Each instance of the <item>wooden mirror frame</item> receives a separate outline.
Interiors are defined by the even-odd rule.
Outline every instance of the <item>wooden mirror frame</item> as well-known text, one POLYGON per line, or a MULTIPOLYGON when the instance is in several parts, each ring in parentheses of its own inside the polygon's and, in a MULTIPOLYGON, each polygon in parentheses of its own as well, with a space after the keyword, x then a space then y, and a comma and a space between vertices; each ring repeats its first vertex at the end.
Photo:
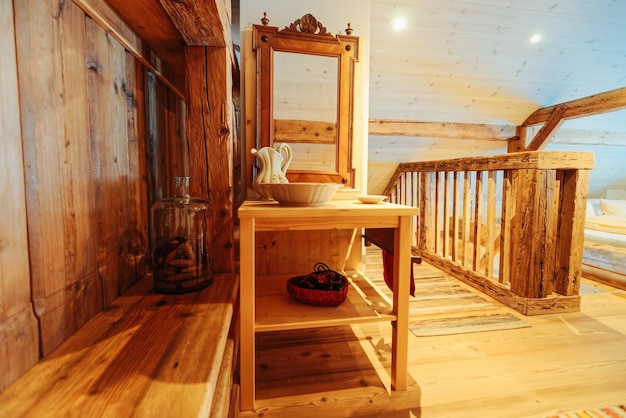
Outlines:
POLYGON ((274 26, 269 26, 266 16, 262 19, 263 25, 253 25, 252 47, 256 54, 257 76, 257 89, 256 148, 272 146, 274 129, 273 108, 273 52, 278 51, 338 58, 339 67, 338 71, 337 120, 337 138, 336 171, 287 170, 287 177, 290 182, 329 182, 340 183, 350 187, 354 185, 354 170, 352 164, 353 118, 353 103, 355 71, 355 64, 358 60, 358 37, 350 35, 352 31, 349 23, 346 31, 347 35, 333 35, 327 32, 325 27, 312 14, 307 14, 295 21, 289 26, 281 30, 274 26))

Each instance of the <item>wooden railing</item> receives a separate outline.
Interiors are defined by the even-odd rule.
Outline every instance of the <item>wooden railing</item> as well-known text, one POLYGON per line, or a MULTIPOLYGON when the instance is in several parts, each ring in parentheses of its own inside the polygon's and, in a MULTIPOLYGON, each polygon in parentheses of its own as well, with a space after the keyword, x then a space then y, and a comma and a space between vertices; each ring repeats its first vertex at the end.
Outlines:
POLYGON ((413 249, 426 261, 526 315, 580 310, 579 294, 589 171, 594 165, 593 153, 553 152, 536 151, 504 154, 495 156, 400 164, 384 192, 392 202, 420 207, 419 216, 414 224, 413 249))

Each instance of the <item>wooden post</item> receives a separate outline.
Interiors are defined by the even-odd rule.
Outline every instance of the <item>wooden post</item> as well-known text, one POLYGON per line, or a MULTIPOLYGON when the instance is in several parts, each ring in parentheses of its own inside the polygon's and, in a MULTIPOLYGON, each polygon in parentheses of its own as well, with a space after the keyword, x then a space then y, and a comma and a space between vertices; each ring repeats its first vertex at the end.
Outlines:
POLYGON ((453 174, 453 188, 452 229, 451 260, 457 262, 459 258, 459 226, 460 216, 459 211, 460 201, 459 178, 459 174, 456 170, 453 174))
POLYGON ((496 171, 490 169, 487 176, 487 187, 486 230, 486 239, 485 246, 486 252, 485 257, 486 267, 486 275, 491 278, 494 273, 495 244, 497 238, 495 229, 496 223, 496 215, 495 211, 496 205, 496 171))
POLYGON ((470 247, 469 243, 471 242, 471 190, 470 175, 468 171, 463 171, 463 212, 462 229, 463 233, 461 242, 462 254, 461 264, 464 266, 469 266, 470 262, 470 247))
POLYGON ((558 236, 556 258, 556 268, 555 289, 559 294, 568 295, 577 295, 579 290, 582 266, 582 260, 584 241, 584 226, 589 174, 589 170, 567 170, 561 172, 560 180, 561 186, 561 192, 560 223, 558 229, 558 236))
POLYGON ((534 206, 530 203, 534 201, 534 192, 536 185, 536 180, 533 176, 534 170, 527 169, 523 170, 519 170, 519 174, 513 185, 514 190, 524 190, 528 193, 521 193, 517 195, 516 208, 516 216, 513 223, 514 227, 514 233, 511 238, 512 253, 511 256, 511 272, 510 279, 512 292, 516 294, 525 296, 529 293, 528 289, 531 285, 528 283, 533 280, 530 276, 532 260, 532 245, 537 243, 532 243, 532 229, 533 221, 531 217, 534 216, 534 206), (528 280, 520 280, 525 276, 528 280))
POLYGON ((474 239, 473 246, 474 251, 473 260, 473 271, 482 271, 482 266, 480 263, 481 258, 482 236, 483 235, 482 228, 482 210, 483 180, 483 172, 479 170, 480 171, 476 171, 475 196, 474 219, 474 231, 473 235, 474 239))
POLYGON ((437 234, 436 229, 436 201, 437 173, 435 172, 428 172, 423 177, 423 192, 422 200, 424 204, 420 203, 420 221, 424 227, 420 229, 420 233, 424 237, 419 239, 423 241, 425 250, 432 253, 436 253, 436 238, 437 234))
POLYGON ((211 203, 213 228, 211 254, 214 271, 227 273, 234 272, 234 231, 233 184, 233 157, 232 146, 233 120, 232 116, 233 108, 231 92, 232 87, 231 56, 226 47, 185 47, 186 63, 186 83, 188 116, 187 121, 187 140, 189 144, 190 155, 189 159, 192 194, 209 199, 211 203))
POLYGON ((499 282, 503 284, 510 284, 511 257, 511 252, 512 248, 511 244, 512 228, 513 220, 515 216, 515 191, 512 186, 516 174, 516 170, 504 170, 503 178, 502 197, 501 228, 500 254, 499 277, 499 282))
POLYGON ((450 185, 449 172, 445 171, 441 173, 441 178, 443 182, 443 193, 442 197, 443 199, 442 208, 443 214, 442 225, 442 229, 443 233, 442 240, 441 252, 443 257, 446 258, 451 254, 450 245, 450 185))
POLYGON ((555 218, 547 202, 552 200, 551 185, 552 181, 550 176, 543 170, 525 169, 519 171, 519 175, 515 182, 514 189, 525 191, 517 194, 516 215, 514 221, 514 233, 511 239, 512 250, 511 263, 511 290, 518 296, 529 298, 542 298, 552 292, 549 284, 554 278, 554 255, 555 247, 550 231, 554 226, 555 218))

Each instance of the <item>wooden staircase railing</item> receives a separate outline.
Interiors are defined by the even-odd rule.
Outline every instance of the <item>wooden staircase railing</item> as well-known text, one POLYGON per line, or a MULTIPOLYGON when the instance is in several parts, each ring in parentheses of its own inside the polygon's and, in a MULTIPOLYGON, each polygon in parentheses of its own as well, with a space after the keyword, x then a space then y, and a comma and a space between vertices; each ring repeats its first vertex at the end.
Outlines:
POLYGON ((579 293, 584 235, 584 227, 589 171, 594 165, 594 153, 532 151, 503 154, 495 156, 400 164, 383 193, 389 196, 391 202, 420 207, 419 218, 414 222, 413 249, 426 261, 467 283, 525 315, 577 311, 581 308, 579 293))

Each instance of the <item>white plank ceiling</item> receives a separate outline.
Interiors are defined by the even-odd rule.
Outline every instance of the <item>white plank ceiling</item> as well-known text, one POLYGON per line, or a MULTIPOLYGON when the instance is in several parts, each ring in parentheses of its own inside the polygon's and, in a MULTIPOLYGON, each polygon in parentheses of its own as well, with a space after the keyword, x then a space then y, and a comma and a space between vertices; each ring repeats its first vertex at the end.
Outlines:
MULTIPOLYGON (((506 125, 518 125, 536 109, 626 86, 626 0, 371 0, 371 38, 369 115, 371 119, 385 119, 506 125), (405 30, 393 30, 393 22, 399 16, 405 20, 405 30), (534 44, 529 41, 537 33, 542 39, 534 44)), ((600 155, 612 157, 602 162, 603 170, 594 170, 590 192, 600 194, 607 188, 624 186, 623 151, 626 147, 626 110, 597 116, 567 121, 547 149, 591 150, 603 145, 600 155)), ((497 142, 369 135, 369 193, 380 192, 398 162, 429 160, 505 152, 505 144, 497 142)))

